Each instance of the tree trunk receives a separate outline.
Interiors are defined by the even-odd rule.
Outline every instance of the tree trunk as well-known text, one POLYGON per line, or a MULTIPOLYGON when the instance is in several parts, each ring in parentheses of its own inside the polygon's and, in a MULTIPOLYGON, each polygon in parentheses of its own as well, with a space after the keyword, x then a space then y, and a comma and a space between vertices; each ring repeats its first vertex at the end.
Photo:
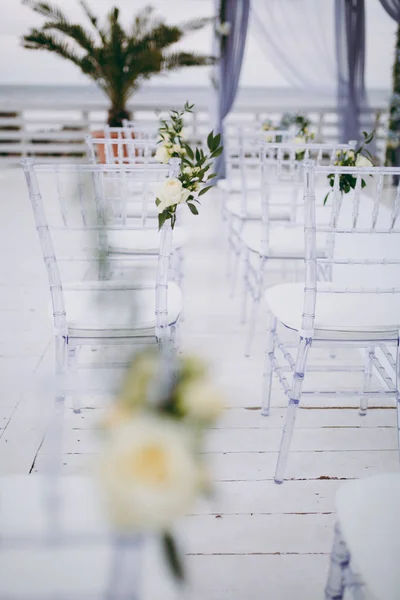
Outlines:
POLYGON ((108 112, 108 125, 111 127, 123 127, 123 120, 131 120, 131 113, 123 106, 112 106, 108 112))

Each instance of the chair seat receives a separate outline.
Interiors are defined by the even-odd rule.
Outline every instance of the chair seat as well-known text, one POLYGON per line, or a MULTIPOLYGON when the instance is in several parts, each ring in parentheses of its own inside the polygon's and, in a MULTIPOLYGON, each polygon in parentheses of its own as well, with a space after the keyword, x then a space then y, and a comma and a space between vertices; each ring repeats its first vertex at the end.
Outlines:
POLYGON ((351 555, 351 563, 357 570, 368 589, 376 600, 398 600, 400 596, 400 571, 398 563, 400 554, 400 473, 390 473, 355 481, 349 482, 339 489, 336 498, 336 506, 338 519, 343 537, 351 555))
MULTIPOLYGON (((155 315, 155 288, 144 289, 145 285, 133 290, 122 284, 113 281, 94 283, 92 289, 88 283, 80 289, 68 289, 64 291, 68 330, 68 336, 73 337, 107 338, 114 337, 151 337, 155 335, 156 320, 155 315)), ((168 287, 168 323, 172 325, 177 322, 182 307, 181 290, 175 283, 169 282, 168 287)))
MULTIPOLYGON (((110 252, 121 254, 158 254, 160 243, 160 234, 156 229, 152 230, 127 230, 108 231, 108 245, 110 252)), ((179 249, 186 243, 186 235, 182 228, 176 227, 173 234, 173 249, 179 249)))
MULTIPOLYGON (((261 200, 258 193, 257 197, 249 199, 246 204, 245 216, 243 214, 242 207, 242 203, 240 195, 232 198, 226 203, 226 210, 235 217, 239 218, 243 218, 247 220, 261 220, 261 200)), ((279 206, 275 204, 270 206, 270 210, 269 212, 271 220, 289 220, 290 216, 290 207, 286 205, 279 206)))
MULTIPOLYGON (((328 339, 349 339, 362 340, 389 339, 396 340, 400 323, 400 294, 358 293, 341 293, 327 292, 317 294, 315 325, 315 338, 328 339)), ((270 310, 282 324, 291 329, 297 331, 301 328, 301 320, 303 311, 304 293, 304 283, 288 283, 270 287, 265 293, 265 299, 270 310)), ((329 290, 332 284, 325 283, 319 284, 319 288, 329 290)))
MULTIPOLYGON (((271 227, 269 231, 269 247, 268 256, 275 258, 284 258, 303 259, 305 254, 304 243, 304 229, 302 225, 289 226, 281 226, 271 227)), ((261 223, 250 222, 246 224, 241 235, 241 239, 243 243, 250 251, 262 254, 261 238, 262 227, 261 223)), ((326 237, 322 234, 317 235, 317 253, 319 257, 324 256, 326 245, 326 237)))

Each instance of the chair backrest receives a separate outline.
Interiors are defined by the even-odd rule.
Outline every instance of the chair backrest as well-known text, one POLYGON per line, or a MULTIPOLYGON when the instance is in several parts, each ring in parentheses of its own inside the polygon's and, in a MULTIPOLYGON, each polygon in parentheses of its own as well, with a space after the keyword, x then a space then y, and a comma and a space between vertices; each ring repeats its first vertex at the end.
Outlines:
POLYGON ((144 163, 155 163, 159 162, 155 159, 155 155, 157 148, 157 144, 156 140, 150 139, 137 139, 129 136, 124 137, 120 131, 117 137, 109 137, 99 138, 88 135, 85 140, 89 150, 90 159, 94 164, 99 163, 103 164, 116 165, 144 163))
POLYGON ((400 183, 395 190, 391 187, 392 177, 400 175, 400 167, 393 168, 377 167, 350 167, 317 165, 312 161, 306 161, 303 166, 305 215, 305 290, 302 329, 306 337, 314 330, 315 308, 318 294, 328 292, 341 294, 350 293, 359 295, 374 293, 398 295, 399 303, 398 321, 400 324, 400 183), (330 203, 322 209, 316 204, 316 179, 326 179, 329 174, 333 182, 330 203), (352 179, 354 190, 346 194, 341 193, 340 182, 343 176, 352 179), (331 282, 321 283, 318 273, 320 268, 331 268, 331 282), (317 236, 324 236, 326 252, 322 254, 317 252, 317 236), (367 196, 361 192, 366 185, 372 194, 367 196), (328 214, 322 220, 318 214, 322 210, 326 210, 328 214))
MULTIPOLYGON (((259 171, 261 196, 261 215, 262 225, 261 232, 262 238, 261 243, 263 254, 268 255, 269 240, 270 218, 271 209, 276 206, 287 211, 290 223, 295 225, 299 220, 303 223, 303 202, 302 193, 303 189, 302 170, 303 160, 315 159, 316 164, 334 165, 338 152, 354 150, 356 143, 352 141, 347 144, 333 143, 297 143, 293 141, 285 141, 278 143, 273 143, 261 141, 259 150, 261 167, 259 171)), ((320 193, 323 198, 328 191, 328 182, 326 182, 320 193)))
POLYGON ((180 159, 171 159, 171 165, 96 165, 74 164, 37 164, 31 159, 24 159, 22 163, 25 174, 43 256, 48 276, 53 307, 55 331, 60 335, 67 335, 67 324, 64 294, 64 289, 111 289, 115 292, 121 289, 136 289, 145 286, 156 289, 157 325, 159 332, 166 329, 168 266, 172 243, 170 221, 166 221, 161 230, 159 252, 147 257, 150 262, 158 261, 156 280, 147 285, 135 278, 133 282, 125 275, 138 259, 144 261, 144 256, 111 252, 112 238, 120 232, 134 240, 141 230, 147 232, 152 229, 157 236, 157 225, 145 226, 141 216, 131 218, 127 216, 127 207, 131 193, 129 184, 134 184, 135 192, 140 194, 144 204, 155 201, 158 187, 170 177, 177 176, 180 166, 180 159))
POLYGON ((157 139, 159 136, 158 127, 159 129, 159 122, 149 123, 143 124, 143 122, 134 120, 123 120, 123 127, 106 127, 105 130, 106 136, 113 133, 118 132, 118 130, 123 130, 125 135, 133 132, 135 139, 157 139))

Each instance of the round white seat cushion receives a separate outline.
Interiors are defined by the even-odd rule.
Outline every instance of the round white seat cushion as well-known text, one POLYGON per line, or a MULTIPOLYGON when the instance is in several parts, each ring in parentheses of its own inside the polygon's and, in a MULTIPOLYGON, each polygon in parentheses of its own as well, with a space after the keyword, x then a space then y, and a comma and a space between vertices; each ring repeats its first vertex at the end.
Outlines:
MULTIPOLYGON (((143 286, 133 290, 113 281, 107 287, 107 282, 100 282, 89 290, 87 285, 81 289, 68 289, 64 291, 68 331, 68 335, 72 337, 150 337, 155 335, 156 320, 155 311, 155 302, 156 296, 154 285, 148 288, 143 286)), ((174 283, 168 282, 168 324, 172 325, 177 322, 182 306, 181 289, 174 283)))
MULTIPOLYGON (((397 339, 398 331, 400 324, 400 294, 358 293, 331 293, 318 293, 317 298, 315 322, 315 337, 334 339, 338 338, 373 339, 397 339)), ((282 324, 291 329, 300 331, 304 299, 304 283, 288 283, 270 287, 265 293, 265 299, 270 310, 282 324)), ((319 288, 329 290, 330 283, 319 283, 319 288)))
MULTIPOLYGON (((125 254, 158 254, 160 245, 160 234, 156 229, 146 230, 127 230, 107 231, 108 247, 111 252, 125 254)), ((175 227, 173 231, 173 239, 172 243, 174 249, 179 249, 186 243, 186 235, 184 231, 181 227, 175 227)))

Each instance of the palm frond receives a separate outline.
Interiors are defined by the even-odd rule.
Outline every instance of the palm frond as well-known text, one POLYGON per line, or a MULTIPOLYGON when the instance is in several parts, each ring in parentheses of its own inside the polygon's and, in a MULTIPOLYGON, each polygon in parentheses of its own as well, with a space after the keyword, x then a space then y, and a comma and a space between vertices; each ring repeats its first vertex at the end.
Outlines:
POLYGON ((81 68, 82 66, 82 58, 71 49, 68 44, 59 40, 52 34, 46 33, 37 29, 32 29, 30 33, 22 37, 23 45, 26 48, 37 50, 45 50, 50 51, 71 61, 81 68))
POLYGON ((66 20, 65 16, 59 7, 49 4, 50 3, 34 0, 23 0, 23 4, 31 8, 35 12, 47 18, 52 19, 58 21, 66 20))
POLYGON ((106 33, 98 24, 98 19, 91 10, 89 6, 86 1, 87 0, 80 0, 80 4, 82 9, 90 21, 94 29, 95 29, 103 43, 107 42, 106 41, 106 33))
POLYGON ((215 21, 215 17, 207 17, 203 18, 195 18, 188 21, 182 23, 178 25, 179 29, 184 33, 188 33, 190 32, 199 30, 203 28, 207 25, 215 21))
POLYGON ((77 43, 81 47, 89 52, 93 52, 96 46, 96 43, 94 39, 82 26, 75 24, 70 23, 67 21, 61 21, 57 22, 46 22, 42 27, 42 31, 51 30, 57 31, 69 37, 77 43))
POLYGON ((163 70, 172 70, 177 69, 182 67, 199 66, 206 66, 214 64, 216 59, 214 57, 210 56, 187 52, 178 52, 165 56, 164 59, 163 70))

